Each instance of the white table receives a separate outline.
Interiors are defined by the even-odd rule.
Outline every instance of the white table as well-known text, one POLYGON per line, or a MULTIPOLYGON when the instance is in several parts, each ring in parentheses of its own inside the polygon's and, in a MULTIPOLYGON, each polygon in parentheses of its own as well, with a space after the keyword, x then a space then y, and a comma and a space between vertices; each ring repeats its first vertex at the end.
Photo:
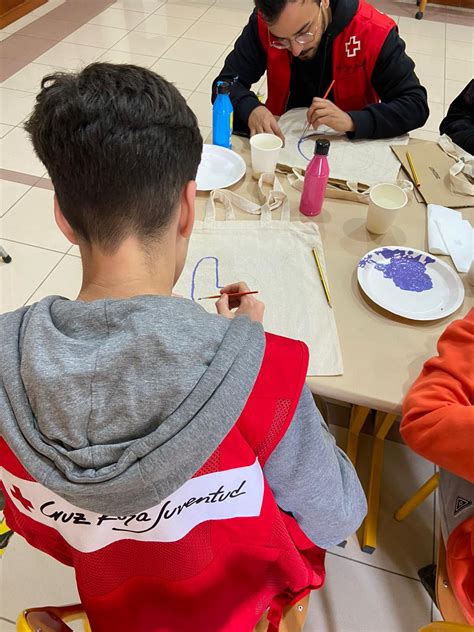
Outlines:
MULTIPOLYGON (((358 436, 371 409, 378 411, 375 425, 370 480, 368 494, 369 513, 365 522, 362 546, 365 551, 373 552, 376 542, 376 529, 379 503, 384 439, 400 412, 403 399, 409 387, 417 377, 425 361, 436 353, 437 340, 450 322, 464 316, 474 305, 474 290, 464 277, 465 301, 455 314, 435 322, 415 322, 396 316, 380 308, 364 295, 357 282, 357 268, 360 258, 369 251, 379 246, 408 246, 427 251, 426 206, 410 196, 409 204, 400 211, 399 219, 386 235, 374 236, 367 232, 365 225, 367 205, 326 198, 321 214, 315 218, 306 218, 299 213, 298 208, 300 194, 286 183, 282 175, 281 180, 290 201, 292 219, 317 222, 323 242, 328 279, 343 357, 344 371, 343 376, 321 377, 309 377, 307 382, 313 393, 328 398, 353 404, 347 450, 349 457, 356 464, 358 436)), ((248 167, 246 177, 231 190, 256 201, 256 184, 248 167)), ((242 156, 250 168, 249 140, 233 136, 234 150, 242 156)), ((197 205, 198 217, 202 215, 207 194, 199 193, 197 205)), ((474 208, 462 210, 464 218, 474 223, 474 208)), ((442 257, 451 267, 452 263, 450 257, 442 257)))

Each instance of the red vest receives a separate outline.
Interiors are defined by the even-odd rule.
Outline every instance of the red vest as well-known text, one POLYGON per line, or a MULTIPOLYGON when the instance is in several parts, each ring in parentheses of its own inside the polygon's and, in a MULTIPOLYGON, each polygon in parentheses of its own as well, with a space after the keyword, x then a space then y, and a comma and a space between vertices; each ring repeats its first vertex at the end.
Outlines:
POLYGON ((321 587, 324 580, 324 551, 314 545, 302 532, 295 520, 279 510, 261 469, 290 425, 304 382, 308 361, 308 351, 303 343, 267 334, 266 349, 262 366, 252 392, 238 421, 210 458, 191 479, 158 506, 134 516, 108 516, 82 510, 68 503, 33 479, 4 442, 0 438, 0 480, 6 499, 5 515, 8 525, 35 547, 75 568, 78 591, 94 632, 187 632, 200 629, 210 632, 250 632, 270 605, 270 630, 278 630, 283 606, 302 596, 307 590, 321 587))
MULTIPOLYGON (((333 40, 332 53, 334 86, 333 91, 335 104, 344 111, 358 111, 370 104, 379 102, 379 98, 371 83, 372 73, 382 47, 388 34, 396 25, 392 19, 368 4, 363 0, 359 0, 359 6, 352 20, 340 34, 333 40)), ((290 88, 292 54, 287 50, 280 50, 270 46, 268 26, 259 13, 258 18, 258 26, 261 43, 267 55, 267 75, 268 95, 266 106, 274 115, 282 115, 286 110, 290 88)))

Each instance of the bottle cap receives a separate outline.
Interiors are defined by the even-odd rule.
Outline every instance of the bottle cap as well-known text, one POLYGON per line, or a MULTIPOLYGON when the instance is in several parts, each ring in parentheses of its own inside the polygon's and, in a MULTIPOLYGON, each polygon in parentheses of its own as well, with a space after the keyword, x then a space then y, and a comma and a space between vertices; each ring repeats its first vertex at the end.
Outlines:
POLYGON ((223 81, 221 81, 217 83, 217 94, 229 94, 230 92, 230 86, 229 82, 223 81))
POLYGON ((317 139, 315 145, 314 151, 314 155, 328 155, 330 144, 329 140, 325 139, 317 139))

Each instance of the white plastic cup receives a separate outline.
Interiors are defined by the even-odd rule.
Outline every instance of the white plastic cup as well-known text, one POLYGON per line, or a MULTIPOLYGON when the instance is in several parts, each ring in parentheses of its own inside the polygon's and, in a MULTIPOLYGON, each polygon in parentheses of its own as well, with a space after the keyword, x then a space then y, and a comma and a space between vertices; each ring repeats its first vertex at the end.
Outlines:
POLYGON ((406 192, 400 187, 394 184, 386 183, 382 183, 372 187, 369 194, 369 205, 367 219, 367 230, 374 234, 380 235, 386 233, 396 218, 400 210, 407 204, 408 200, 406 192))
POLYGON ((276 168, 280 151, 283 145, 282 139, 275 135, 268 133, 260 133, 251 137, 250 141, 251 151, 252 170, 254 178, 258 179, 262 173, 274 173, 276 168))

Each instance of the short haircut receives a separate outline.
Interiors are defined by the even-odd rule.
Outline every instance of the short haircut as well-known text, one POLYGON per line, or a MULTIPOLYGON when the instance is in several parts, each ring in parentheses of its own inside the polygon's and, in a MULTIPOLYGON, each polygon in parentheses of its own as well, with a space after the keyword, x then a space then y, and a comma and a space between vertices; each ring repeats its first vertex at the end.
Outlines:
POLYGON ((25 126, 38 156, 45 165, 52 180, 61 210, 77 235, 88 243, 95 244, 105 251, 114 252, 126 236, 134 235, 143 241, 154 240, 170 222, 185 184, 195 179, 202 151, 202 139, 196 118, 177 89, 163 78, 148 69, 132 65, 93 63, 77 73, 54 73, 43 78, 34 109, 25 126))
MULTIPOLYGON (((287 4, 291 2, 303 2, 306 0, 254 0, 256 8, 262 15, 265 20, 268 24, 273 24, 277 21, 287 4)), ((320 5, 321 0, 313 0, 316 4, 320 5)))

